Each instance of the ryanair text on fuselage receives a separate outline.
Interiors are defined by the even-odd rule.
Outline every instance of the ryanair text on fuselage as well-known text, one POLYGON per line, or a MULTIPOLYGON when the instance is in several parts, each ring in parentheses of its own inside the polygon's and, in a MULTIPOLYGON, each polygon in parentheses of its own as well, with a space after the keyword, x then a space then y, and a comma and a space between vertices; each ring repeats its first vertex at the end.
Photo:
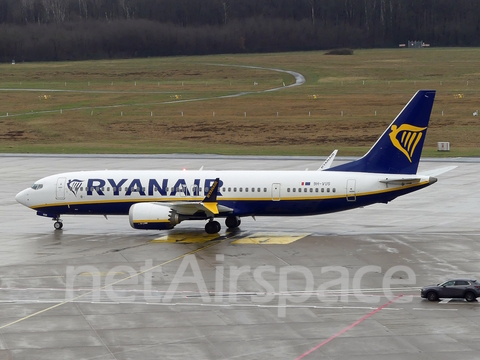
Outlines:
MULTIPOLYGON (((79 191, 83 191, 84 187, 83 184, 86 183, 85 188, 85 195, 90 196, 97 194, 104 197, 105 186, 111 186, 113 196, 129 196, 135 193, 144 196, 152 196, 156 195, 167 196, 174 196, 181 192, 185 196, 201 196, 202 187, 202 179, 194 179, 193 184, 189 187, 185 179, 177 179, 173 186, 169 185, 169 179, 149 179, 147 187, 145 182, 140 179, 124 179, 118 180, 109 178, 109 179, 94 178, 85 180, 74 179, 68 180, 67 187, 76 197, 79 191)), ((203 195, 206 196, 215 179, 205 179, 203 182, 203 195)), ((224 184, 220 179, 218 189, 224 184)), ((217 195, 222 196, 219 189, 217 195)))

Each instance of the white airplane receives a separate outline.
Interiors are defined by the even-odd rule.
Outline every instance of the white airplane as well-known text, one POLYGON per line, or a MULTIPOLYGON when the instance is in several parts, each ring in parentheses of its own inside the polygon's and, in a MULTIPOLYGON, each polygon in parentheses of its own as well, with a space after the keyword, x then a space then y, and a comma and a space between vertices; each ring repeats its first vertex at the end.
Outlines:
POLYGON ((435 176, 451 169, 445 168, 424 175, 416 174, 436 91, 422 90, 417 92, 369 151, 359 160, 333 167, 329 167, 337 151, 334 151, 318 171, 165 171, 161 170, 147 171, 82 171, 57 174, 38 180, 33 186, 18 193, 15 198, 20 203, 36 211, 38 215, 53 218, 55 230, 63 229, 61 215, 129 215, 130 225, 136 229, 149 229, 160 230, 171 229, 181 222, 188 220, 206 220, 205 231, 210 234, 220 232, 221 226, 216 218, 224 218, 227 228, 237 228, 244 216, 294 216, 324 214, 356 208, 376 203, 387 203, 398 197, 426 187, 436 182, 435 176))

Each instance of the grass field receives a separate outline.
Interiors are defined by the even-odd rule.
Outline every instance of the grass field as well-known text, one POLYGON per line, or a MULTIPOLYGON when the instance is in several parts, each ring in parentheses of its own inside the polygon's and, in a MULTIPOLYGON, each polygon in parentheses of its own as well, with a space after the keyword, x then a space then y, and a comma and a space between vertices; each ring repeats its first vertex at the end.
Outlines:
POLYGON ((213 56, 49 63, 0 64, 0 152, 85 153, 200 153, 290 155, 327 155, 336 147, 341 155, 363 155, 418 89, 437 89, 437 95, 425 144, 424 156, 480 156, 480 117, 474 117, 473 112, 480 109, 480 49, 460 48, 419 49, 356 50, 353 56, 327 56, 322 52, 213 56), (297 71, 306 77, 306 85, 264 93, 260 91, 294 83, 294 76, 273 71, 239 67, 235 65, 247 65, 297 71), (436 147, 437 141, 450 141, 452 151, 438 154, 436 147), (220 99, 216 97, 241 92, 254 92, 240 97, 220 99))

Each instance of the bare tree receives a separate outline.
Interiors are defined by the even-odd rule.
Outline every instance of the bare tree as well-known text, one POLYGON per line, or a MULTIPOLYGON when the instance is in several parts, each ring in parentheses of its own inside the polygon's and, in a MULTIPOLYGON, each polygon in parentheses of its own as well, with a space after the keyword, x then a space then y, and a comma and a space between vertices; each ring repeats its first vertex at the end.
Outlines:
POLYGON ((227 24, 228 16, 228 11, 230 8, 232 4, 233 0, 220 0, 221 9, 223 17, 223 24, 225 25, 227 24))
POLYGON ((46 11, 47 15, 47 19, 48 21, 48 16, 51 14, 55 23, 65 22, 66 10, 66 0, 42 0, 42 4, 44 7, 46 11))
POLYGON ((132 13, 132 7, 130 3, 130 0, 119 0, 119 4, 122 10, 123 10, 123 14, 125 18, 125 19, 129 19, 131 17, 132 13))
POLYGON ((87 1, 85 0, 78 0, 79 4, 79 9, 80 17, 82 17, 82 12, 84 13, 85 17, 85 19, 88 19, 88 12, 87 1))
POLYGON ((316 0, 309 0, 309 3, 311 7, 311 13, 312 25, 315 25, 315 10, 316 0))
POLYGON ((25 23, 28 23, 30 14, 32 14, 34 9, 34 0, 21 0, 21 6, 22 18, 24 19, 25 23))

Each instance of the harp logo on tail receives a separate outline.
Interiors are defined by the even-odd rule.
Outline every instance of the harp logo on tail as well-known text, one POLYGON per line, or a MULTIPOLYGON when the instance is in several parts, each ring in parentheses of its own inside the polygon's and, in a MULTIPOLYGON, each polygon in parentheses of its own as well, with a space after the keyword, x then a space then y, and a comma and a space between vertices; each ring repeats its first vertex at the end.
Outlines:
POLYGON ((423 131, 427 129, 427 127, 422 128, 407 124, 403 124, 399 127, 392 125, 391 130, 389 136, 393 145, 399 150, 407 157, 410 162, 412 162, 411 157, 413 156, 415 149, 417 145, 420 141, 424 134, 423 131))

